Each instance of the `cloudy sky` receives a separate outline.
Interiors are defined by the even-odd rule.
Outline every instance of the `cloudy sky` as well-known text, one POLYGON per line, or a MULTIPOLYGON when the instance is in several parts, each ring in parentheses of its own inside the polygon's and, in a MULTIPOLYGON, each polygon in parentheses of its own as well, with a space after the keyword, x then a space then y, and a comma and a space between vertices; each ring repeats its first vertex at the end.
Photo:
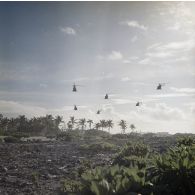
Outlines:
MULTIPOLYGON (((62 115, 66 122, 71 115, 77 118, 90 118, 96 121, 103 119, 110 119, 114 121, 127 120, 129 124, 134 123, 138 130, 147 131, 167 131, 171 133, 180 132, 195 132, 195 2, 95 2, 31 2, 26 3, 0 2, 0 112, 9 117, 25 114, 27 117, 38 116, 47 114, 62 115), (72 92, 72 83, 80 85, 76 94, 72 92), (157 83, 167 83, 162 90, 156 90, 157 83), (137 100, 144 103, 139 107, 135 107, 137 100), (110 95, 110 100, 103 100, 106 93, 110 95), (102 109, 102 115, 96 115, 97 109, 102 109), (78 105, 78 112, 73 110, 74 104, 78 105)), ((120 130, 116 124, 113 133, 120 130)))

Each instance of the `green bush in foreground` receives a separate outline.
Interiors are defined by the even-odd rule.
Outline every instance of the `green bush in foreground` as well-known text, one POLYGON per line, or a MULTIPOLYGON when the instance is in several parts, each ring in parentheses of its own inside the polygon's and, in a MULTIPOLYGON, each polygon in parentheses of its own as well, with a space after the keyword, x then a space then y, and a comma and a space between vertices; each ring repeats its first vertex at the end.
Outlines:
POLYGON ((82 178, 80 182, 72 180, 63 180, 62 187, 63 191, 67 193, 89 195, 110 195, 114 194, 121 195, 129 193, 127 192, 136 193, 141 193, 146 195, 150 195, 151 193, 151 183, 146 181, 145 173, 146 175, 145 169, 141 169, 135 168, 130 169, 122 166, 114 165, 116 166, 108 167, 96 167, 95 169, 89 170, 82 174, 82 178))
POLYGON ((134 144, 130 142, 129 142, 125 144, 125 145, 122 149, 116 156, 114 159, 113 164, 117 164, 125 166, 129 166, 134 167, 135 165, 140 166, 146 164, 146 159, 147 159, 149 154, 149 150, 148 146, 147 146, 143 144, 138 143, 134 144))
POLYGON ((122 166, 114 165, 116 166, 108 167, 99 167, 94 169, 87 172, 82 175, 82 182, 84 187, 82 189, 82 193, 84 194, 109 195, 116 194, 121 195, 129 193, 127 192, 142 193, 146 195, 151 194, 151 183, 146 181, 145 173, 146 175, 145 169, 131 168, 132 169, 128 168, 122 166))
POLYGON ((155 184, 155 188, 156 194, 162 195, 167 194, 167 195, 171 194, 178 195, 194 195, 195 193, 195 152, 193 148, 194 147, 187 147, 183 145, 181 147, 177 147, 173 149, 170 149, 167 154, 160 156, 156 158, 154 167, 150 169, 151 173, 151 176, 150 174, 151 181, 155 184))
POLYGON ((62 192, 66 192, 66 194, 78 194, 78 191, 79 193, 82 189, 82 184, 78 181, 73 180, 69 179, 65 179, 61 181, 61 190, 62 192))
POLYGON ((95 169, 91 169, 87 170, 81 175, 81 179, 77 183, 71 182, 67 182, 72 184, 70 185, 72 190, 66 191, 65 190, 69 184, 65 183, 63 188, 65 192, 71 192, 72 194, 95 195, 128 195, 132 194, 151 195, 195 195, 195 147, 193 143, 190 144, 183 139, 182 144, 173 148, 170 148, 166 154, 155 156, 153 156, 152 160, 147 158, 147 150, 144 146, 138 147, 138 144, 133 147, 131 144, 127 144, 124 148, 119 154, 128 155, 129 158, 137 158, 136 163, 126 166, 117 164, 113 166, 97 167, 95 169), (139 162, 138 159, 144 158, 144 154, 146 162, 139 162), (139 147, 140 151, 137 151, 139 147), (133 157, 130 155, 132 153, 133 157))
POLYGON ((183 145, 186 146, 193 146, 194 143, 195 145, 195 140, 193 138, 189 137, 183 137, 185 138, 180 138, 177 143, 178 148, 179 147, 183 145))

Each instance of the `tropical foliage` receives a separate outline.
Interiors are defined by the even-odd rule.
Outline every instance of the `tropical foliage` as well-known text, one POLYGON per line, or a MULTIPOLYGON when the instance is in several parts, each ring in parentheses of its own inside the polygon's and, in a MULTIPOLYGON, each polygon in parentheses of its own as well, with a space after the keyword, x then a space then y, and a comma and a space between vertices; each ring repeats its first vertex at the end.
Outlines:
MULTIPOLYGON (((85 170, 78 181, 67 181, 67 183, 71 184, 72 189, 71 193, 74 194, 103 195, 110 195, 114 194, 121 195, 170 195, 195 195, 195 148, 193 139, 189 143, 189 138, 186 138, 179 141, 175 147, 169 149, 166 153, 157 155, 152 153, 146 145, 137 143, 127 143, 115 158, 112 166, 97 167, 93 169, 90 168, 85 170), (125 159, 131 158, 127 164, 120 158, 125 159)), ((65 181, 63 188, 66 188, 65 181)))
POLYGON ((21 136, 27 135, 25 136, 34 135, 56 135, 60 130, 59 126, 63 121, 61 116, 58 116, 54 117, 51 115, 47 115, 43 117, 34 117, 30 119, 27 118, 23 115, 19 116, 15 118, 11 118, 3 117, 3 115, 0 115, 0 130, 1 134, 6 135, 14 134, 15 135, 17 134, 21 136))
POLYGON ((114 159, 113 163, 116 164, 127 166, 136 166, 134 165, 141 166, 146 166, 142 164, 144 164, 149 155, 149 147, 143 144, 139 143, 137 143, 127 142, 120 152, 118 153, 114 159))

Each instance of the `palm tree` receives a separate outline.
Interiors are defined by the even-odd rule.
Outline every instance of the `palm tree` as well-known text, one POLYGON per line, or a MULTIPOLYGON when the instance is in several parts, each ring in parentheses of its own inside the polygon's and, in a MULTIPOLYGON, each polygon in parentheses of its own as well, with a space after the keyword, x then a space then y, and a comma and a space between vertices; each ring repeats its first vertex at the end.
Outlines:
POLYGON ((87 123, 89 124, 89 128, 90 130, 93 123, 93 120, 89 119, 88 119, 87 123))
POLYGON ((12 131, 15 131, 17 127, 17 122, 14 118, 10 118, 9 120, 8 129, 12 131))
POLYGON ((2 113, 1 115, 0 113, 0 123, 2 121, 3 117, 2 113))
POLYGON ((49 115, 46 115, 45 118, 44 116, 42 120, 43 120, 44 127, 45 129, 41 132, 44 134, 48 134, 53 133, 53 129, 55 129, 55 123, 53 122, 55 122, 53 117, 50 113, 49 115))
POLYGON ((134 129, 136 129, 135 125, 133 123, 132 125, 131 123, 130 128, 132 131, 133 133, 134 129))
POLYGON ((21 131, 26 131, 27 125, 27 117, 26 119, 25 115, 20 115, 18 118, 19 125, 18 130, 21 131))
POLYGON ((73 128, 72 123, 69 121, 67 124, 67 126, 68 130, 72 130, 73 128))
POLYGON ((53 124, 53 117, 50 113, 48 116, 47 114, 45 118, 45 122, 47 129, 47 130, 52 128, 53 124))
POLYGON ((76 120, 73 115, 72 117, 71 115, 70 120, 71 125, 72 123, 72 129, 74 129, 74 125, 76 124, 76 120))
POLYGON ((102 126, 101 125, 100 123, 96 123, 95 125, 95 129, 100 130, 98 129, 102 126))
POLYGON ((118 125, 121 127, 122 131, 121 133, 124 133, 125 135, 125 131, 127 127, 127 124, 125 120, 121 120, 118 125))
POLYGON ((107 120, 107 123, 106 121, 108 129, 108 130, 110 134, 110 129, 113 128, 113 124, 114 125, 112 120, 107 120))
POLYGON ((6 117, 2 117, 0 123, 0 127, 3 131, 7 131, 9 122, 9 119, 6 117))
POLYGON ((86 125, 85 126, 86 122, 86 120, 87 119, 84 118, 80 119, 78 123, 81 127, 82 130, 84 130, 84 128, 86 125))
POLYGON ((107 126, 107 124, 105 120, 100 120, 100 125, 102 128, 102 130, 103 132, 103 128, 107 126))
POLYGON ((57 117, 56 115, 55 121, 56 127, 57 129, 61 122, 62 124, 63 120, 62 119, 64 118, 58 115, 57 117))

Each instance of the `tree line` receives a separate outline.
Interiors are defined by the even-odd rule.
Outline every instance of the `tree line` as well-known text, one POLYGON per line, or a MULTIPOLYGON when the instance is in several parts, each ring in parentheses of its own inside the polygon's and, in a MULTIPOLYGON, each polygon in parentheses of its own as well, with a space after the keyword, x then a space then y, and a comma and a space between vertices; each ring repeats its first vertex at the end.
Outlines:
POLYGON ((44 135, 55 134, 60 131, 59 125, 63 122, 63 120, 61 116, 57 116, 55 117, 51 115, 49 115, 38 117, 34 117, 30 119, 28 119, 25 115, 21 115, 15 118, 11 117, 13 118, 4 117, 1 113, 0 115, 0 130, 1 134, 5 133, 24 133, 27 135, 44 135))
MULTIPOLYGON (((67 123, 63 121, 63 117, 58 115, 56 116, 49 114, 45 116, 35 117, 29 119, 24 115, 19 115, 18 117, 12 118, 14 117, 9 118, 4 116, 0 113, 0 130, 1 134, 6 132, 10 132, 25 133, 31 135, 42 135, 55 134, 62 130, 73 130, 78 129, 82 130, 91 129, 102 130, 102 131, 106 130, 110 133, 114 126, 114 124, 113 120, 107 120, 103 119, 98 122, 94 122, 93 120, 83 118, 77 119, 73 116, 70 117, 67 123)), ((128 126, 127 121, 123 120, 120 120, 117 124, 120 128, 121 129, 121 133, 125 134, 128 127, 128 126)), ((129 127, 133 133, 134 132, 136 128, 134 124, 131 124, 129 127)))
MULTIPOLYGON (((98 122, 95 123, 93 120, 89 119, 82 118, 80 119, 75 119, 74 115, 73 117, 72 115, 67 123, 67 128, 70 130, 79 129, 84 130, 88 128, 89 129, 91 129, 102 130, 102 131, 106 129, 110 134, 112 128, 114 127, 114 123, 113 120, 107 120, 103 119, 98 122)), ((121 129, 121 133, 123 133, 125 134, 128 127, 128 126, 127 122, 124 120, 120 120, 118 124, 117 124, 121 129)), ((136 128, 134 124, 132 124, 129 126, 132 132, 133 131, 136 129, 136 128)))

